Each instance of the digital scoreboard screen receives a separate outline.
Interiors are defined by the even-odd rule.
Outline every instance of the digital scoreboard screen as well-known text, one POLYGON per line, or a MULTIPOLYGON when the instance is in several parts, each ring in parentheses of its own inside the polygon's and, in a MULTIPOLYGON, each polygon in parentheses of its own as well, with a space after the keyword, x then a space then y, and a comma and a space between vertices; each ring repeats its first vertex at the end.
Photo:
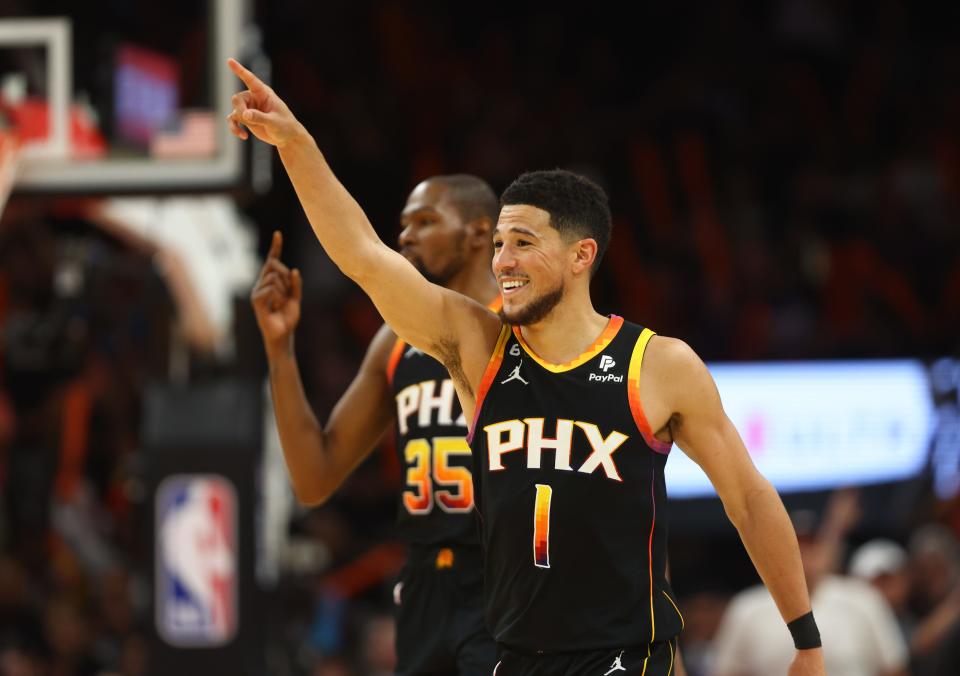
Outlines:
MULTIPOLYGON (((960 423, 958 388, 960 384, 960 360, 943 359, 929 365, 917 360, 710 364, 726 413, 735 425, 760 472, 782 492, 810 491, 911 479, 930 466, 936 490, 943 498, 960 489, 960 423)), ((716 493, 703 471, 679 449, 673 451, 666 467, 667 492, 674 498, 710 497, 716 493)))

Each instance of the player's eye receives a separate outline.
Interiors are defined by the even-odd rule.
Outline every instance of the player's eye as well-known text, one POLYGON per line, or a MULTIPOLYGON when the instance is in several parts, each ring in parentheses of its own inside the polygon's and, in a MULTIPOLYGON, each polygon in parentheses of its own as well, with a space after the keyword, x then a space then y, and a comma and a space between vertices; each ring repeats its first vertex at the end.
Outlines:
POLYGON ((498 240, 499 241, 494 241, 493 245, 495 249, 499 249, 503 247, 503 242, 498 240))

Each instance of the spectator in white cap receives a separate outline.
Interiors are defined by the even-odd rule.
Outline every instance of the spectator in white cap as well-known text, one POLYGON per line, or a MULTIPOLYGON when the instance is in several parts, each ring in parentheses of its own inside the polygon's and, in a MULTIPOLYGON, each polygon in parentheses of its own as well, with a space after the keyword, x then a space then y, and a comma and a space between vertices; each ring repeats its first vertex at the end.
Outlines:
MULTIPOLYGON (((831 503, 819 528, 815 514, 805 511, 797 511, 790 514, 798 538, 801 558, 814 610, 821 632, 827 674, 842 676, 906 676, 908 660, 907 645, 899 630, 893 613, 881 594, 864 581, 833 572, 845 535, 856 515, 854 500, 847 493, 831 503)), ((741 591, 735 595, 728 606, 713 642, 714 649, 710 666, 712 676, 769 676, 787 674, 792 646, 788 636, 776 625, 777 609, 771 595, 761 585, 741 591)))
POLYGON ((910 579, 908 567, 908 556, 906 551, 900 544, 888 539, 873 539, 857 548, 851 557, 848 569, 850 575, 870 583, 884 596, 895 616, 905 639, 908 641, 916 623, 909 609, 910 579))

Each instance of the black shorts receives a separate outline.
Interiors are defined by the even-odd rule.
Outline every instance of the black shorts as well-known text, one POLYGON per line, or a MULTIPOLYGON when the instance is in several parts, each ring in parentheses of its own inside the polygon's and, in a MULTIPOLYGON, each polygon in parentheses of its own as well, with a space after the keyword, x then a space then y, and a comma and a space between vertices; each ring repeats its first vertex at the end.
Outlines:
POLYGON ((672 676, 676 673, 677 639, 631 648, 607 650, 566 652, 536 655, 528 655, 515 652, 504 646, 499 646, 499 662, 492 673, 496 676, 672 676))
POLYGON ((482 563, 479 549, 450 547, 412 547, 395 589, 394 599, 397 604, 397 629, 396 633, 397 673, 401 676, 457 676, 490 676, 496 663, 496 647, 486 628, 483 615, 482 563))

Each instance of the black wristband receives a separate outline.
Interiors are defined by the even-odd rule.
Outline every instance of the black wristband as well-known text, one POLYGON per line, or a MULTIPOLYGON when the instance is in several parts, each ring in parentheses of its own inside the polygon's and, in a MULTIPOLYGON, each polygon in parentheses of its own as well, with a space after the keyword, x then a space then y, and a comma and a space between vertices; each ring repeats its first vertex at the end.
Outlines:
POLYGON ((812 610, 788 623, 787 626, 793 638, 795 649, 800 650, 818 648, 822 645, 819 631, 812 610))

